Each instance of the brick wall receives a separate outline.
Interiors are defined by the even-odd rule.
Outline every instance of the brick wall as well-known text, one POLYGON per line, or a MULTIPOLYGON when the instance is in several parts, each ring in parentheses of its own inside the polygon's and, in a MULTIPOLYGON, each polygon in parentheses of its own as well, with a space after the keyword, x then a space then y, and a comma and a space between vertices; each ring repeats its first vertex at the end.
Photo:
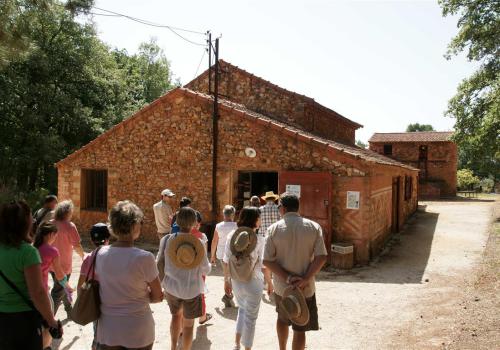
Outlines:
MULTIPOLYGON (((249 109, 268 116, 288 124, 297 126, 304 130, 312 132, 322 137, 348 144, 354 144, 356 126, 341 117, 335 112, 318 104, 312 99, 305 96, 288 91, 225 62, 220 60, 222 74, 219 89, 220 95, 224 98, 244 105, 249 109)), ((208 93, 208 74, 205 73, 186 85, 187 88, 197 91, 208 93)))
POLYGON ((440 190, 441 196, 455 196, 457 183, 456 177, 458 157, 456 144, 452 142, 410 142, 388 143, 376 143, 370 142, 370 149, 378 153, 383 154, 383 148, 384 144, 392 144, 392 153, 389 157, 395 159, 412 166, 418 168, 419 164, 418 160, 419 156, 419 146, 424 145, 428 146, 427 180, 422 178, 421 181, 427 181, 434 182, 436 186, 440 186, 440 190))
MULTIPOLYGON (((80 230, 87 231, 92 223, 106 220, 106 212, 80 210, 80 195, 81 169, 108 169, 108 211, 118 200, 131 199, 145 211, 144 239, 155 240, 156 234, 152 205, 159 200, 159 194, 162 189, 168 187, 181 196, 187 195, 193 199, 193 207, 201 211, 206 220, 211 220, 211 119, 212 105, 210 101, 201 99, 179 88, 155 102, 62 162, 58 164, 59 184, 59 198, 71 198, 75 204, 75 220, 80 230)), ((350 240, 355 244, 356 260, 361 263, 367 262, 373 249, 371 243, 380 236, 389 234, 391 228, 387 224, 387 208, 382 208, 372 200, 372 192, 378 189, 377 178, 389 183, 394 174, 410 174, 416 177, 416 172, 395 166, 381 166, 349 155, 317 143, 300 140, 296 133, 285 133, 256 122, 252 117, 235 110, 221 107, 219 124, 218 213, 225 204, 233 203, 236 195, 234 187, 238 171, 248 170, 271 171, 327 171, 333 174, 332 226, 334 231, 325 233, 329 240, 350 240), (346 207, 346 193, 353 190, 360 190, 362 203, 360 210, 350 214, 346 207), (244 156, 245 147, 253 147, 257 153, 255 159, 244 156), (376 223, 376 231, 372 230, 373 222, 382 216, 384 223, 376 223)), ((409 216, 416 206, 402 215, 409 216)))

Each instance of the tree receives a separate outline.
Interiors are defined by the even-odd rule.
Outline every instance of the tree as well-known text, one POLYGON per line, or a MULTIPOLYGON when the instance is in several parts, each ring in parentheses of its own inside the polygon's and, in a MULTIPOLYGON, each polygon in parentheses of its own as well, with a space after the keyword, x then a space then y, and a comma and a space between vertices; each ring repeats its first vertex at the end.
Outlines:
POLYGON ((133 55, 129 55, 126 50, 119 50, 115 49, 113 52, 114 57, 119 67, 124 73, 124 78, 130 100, 137 105, 143 105, 153 101, 175 86, 172 83, 172 75, 170 69, 170 65, 163 51, 158 45, 156 39, 152 38, 149 42, 144 42, 140 44, 138 54, 133 55))
POLYGON ((407 127, 406 132, 417 132, 430 131, 434 131, 434 129, 432 125, 428 124, 423 124, 415 123, 413 124, 409 124, 407 127))
POLYGON ((362 148, 366 148, 364 149, 368 148, 368 145, 361 140, 357 140, 356 143, 357 146, 362 148))
POLYGON ((493 0, 439 0, 444 16, 453 15, 459 15, 458 26, 460 32, 451 40, 446 57, 450 59, 452 55, 465 51, 469 60, 481 62, 479 69, 461 82, 457 89, 457 93, 449 102, 448 109, 446 115, 456 119, 454 138, 460 148, 460 166, 472 169, 483 176, 491 174, 498 178, 500 171, 500 2, 493 0))
POLYGON ((461 169, 457 171, 457 187, 463 190, 470 190, 472 189, 480 183, 480 179, 474 175, 473 171, 469 169, 461 169))
POLYGON ((21 58, 28 53, 35 43, 28 34, 32 21, 36 20, 38 13, 46 11, 50 11, 52 6, 64 6, 70 13, 87 13, 93 5, 93 0, 68 0, 65 5, 53 0, 3 0, 0 4, 0 68, 6 65, 10 62, 21 58))
MULTIPOLYGON (((98 39, 93 24, 75 20, 75 14, 86 10, 87 0, 77 0, 61 5, 55 1, 46 1, 46 10, 31 12, 29 26, 22 27, 22 36, 29 44, 29 48, 17 56, 5 55, 4 65, 0 67, 0 188, 6 188, 25 193, 33 192, 44 186, 54 192, 56 185, 56 173, 53 164, 88 142, 144 105, 162 94, 170 85, 170 73, 168 63, 162 52, 154 42, 150 42, 138 55, 131 56, 136 65, 122 64, 115 53, 98 39)), ((17 0, 21 8, 31 0, 17 0)), ((125 53, 121 61, 128 61, 125 53)))

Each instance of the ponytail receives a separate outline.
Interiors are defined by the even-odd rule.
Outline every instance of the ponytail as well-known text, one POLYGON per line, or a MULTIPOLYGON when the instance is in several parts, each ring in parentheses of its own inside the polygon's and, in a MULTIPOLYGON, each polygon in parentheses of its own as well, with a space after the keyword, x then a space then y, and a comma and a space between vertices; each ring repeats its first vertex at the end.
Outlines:
POLYGON ((42 224, 37 230, 33 245, 34 247, 39 248, 44 242, 44 238, 50 234, 55 233, 58 231, 57 227, 54 223, 50 222, 49 222, 42 224))

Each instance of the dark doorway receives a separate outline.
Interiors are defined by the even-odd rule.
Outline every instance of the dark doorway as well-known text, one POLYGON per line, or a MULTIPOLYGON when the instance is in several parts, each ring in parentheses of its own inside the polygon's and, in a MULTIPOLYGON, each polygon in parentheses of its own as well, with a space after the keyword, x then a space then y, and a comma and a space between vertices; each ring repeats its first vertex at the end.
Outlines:
POLYGON ((260 197, 268 191, 274 191, 274 194, 278 192, 278 172, 250 172, 240 171, 238 174, 236 209, 239 210, 249 204, 250 198, 255 195, 260 197))
POLYGON ((428 146, 424 145, 420 145, 422 146, 419 146, 419 162, 418 167, 420 171, 420 179, 425 180, 427 179, 427 170, 428 150, 428 146))

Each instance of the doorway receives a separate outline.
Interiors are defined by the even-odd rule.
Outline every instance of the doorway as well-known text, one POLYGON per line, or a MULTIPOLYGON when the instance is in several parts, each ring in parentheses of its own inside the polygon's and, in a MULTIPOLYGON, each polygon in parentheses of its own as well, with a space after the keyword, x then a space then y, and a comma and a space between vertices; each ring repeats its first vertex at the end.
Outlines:
POLYGON ((255 195, 260 197, 268 191, 273 191, 274 193, 278 193, 278 172, 238 171, 237 192, 236 190, 237 196, 235 202, 237 210, 241 210, 245 206, 249 205, 251 197, 255 195))
POLYGON ((419 148, 419 158, 418 167, 420 171, 420 175, 422 180, 426 180, 427 178, 427 174, 428 146, 424 145, 420 145, 419 148))

